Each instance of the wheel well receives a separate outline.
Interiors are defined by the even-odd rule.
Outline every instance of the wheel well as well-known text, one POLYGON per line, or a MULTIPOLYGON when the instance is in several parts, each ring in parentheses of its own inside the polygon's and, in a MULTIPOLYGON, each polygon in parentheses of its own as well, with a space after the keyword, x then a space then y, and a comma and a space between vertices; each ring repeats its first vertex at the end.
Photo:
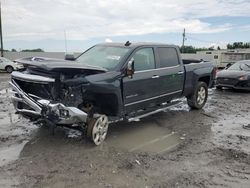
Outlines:
POLYGON ((198 82, 199 81, 201 81, 206 83, 207 85, 208 86, 209 86, 210 80, 210 76, 207 76, 199 78, 198 82))
POLYGON ((10 67, 14 70, 14 67, 10 65, 6 65, 5 69, 3 70, 7 71, 7 68, 10 67))
POLYGON ((118 111, 118 107, 117 109, 118 104, 118 100, 115 94, 108 93, 104 94, 91 93, 91 95, 86 95, 83 100, 84 101, 88 101, 92 104, 95 109, 95 111, 101 114, 103 114, 111 116, 116 116, 118 111))
POLYGON ((8 67, 12 67, 13 69, 13 66, 9 65, 8 64, 5 68, 6 71, 8 67))

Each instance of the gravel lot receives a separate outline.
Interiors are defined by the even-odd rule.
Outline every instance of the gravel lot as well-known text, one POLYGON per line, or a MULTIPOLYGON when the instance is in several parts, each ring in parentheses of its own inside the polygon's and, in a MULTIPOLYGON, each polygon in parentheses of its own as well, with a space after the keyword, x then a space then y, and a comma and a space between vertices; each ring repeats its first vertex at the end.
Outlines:
POLYGON ((209 90, 209 99, 203 110, 197 111, 191 111, 188 107, 185 100, 181 100, 180 105, 172 107, 165 112, 154 115, 137 122, 116 124, 110 127, 108 137, 104 144, 99 147, 94 146, 81 136, 79 132, 60 128, 56 129, 56 133, 53 137, 46 127, 38 127, 16 115, 10 101, 10 92, 8 88, 9 74, 0 73, 0 187, 133 187, 244 187, 249 188, 250 184, 250 130, 242 128, 250 123, 250 93, 230 90, 218 91, 213 89, 209 90))

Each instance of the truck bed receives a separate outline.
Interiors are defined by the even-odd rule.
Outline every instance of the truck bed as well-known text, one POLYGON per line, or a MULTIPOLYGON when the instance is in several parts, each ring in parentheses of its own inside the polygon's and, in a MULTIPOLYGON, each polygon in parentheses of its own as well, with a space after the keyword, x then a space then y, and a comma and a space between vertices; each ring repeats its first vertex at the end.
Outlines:
POLYGON ((183 95, 186 96, 191 95, 194 90, 194 86, 198 83, 196 82, 199 81, 200 74, 201 75, 203 76, 202 81, 204 81, 207 83, 208 87, 212 87, 214 78, 215 78, 215 74, 213 64, 212 62, 201 62, 199 63, 194 63, 186 64, 184 65, 185 71, 185 77, 184 90, 183 95))

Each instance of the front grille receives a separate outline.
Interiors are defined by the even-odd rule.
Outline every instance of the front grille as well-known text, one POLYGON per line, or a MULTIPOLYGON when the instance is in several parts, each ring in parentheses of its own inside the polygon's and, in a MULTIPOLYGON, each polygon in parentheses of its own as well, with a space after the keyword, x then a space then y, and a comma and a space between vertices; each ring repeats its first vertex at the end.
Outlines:
POLYGON ((16 79, 14 79, 14 80, 24 92, 28 94, 32 94, 35 95, 44 99, 52 99, 51 91, 51 87, 50 84, 38 83, 34 83, 20 80, 16 79))
POLYGON ((238 83, 238 79, 232 78, 217 78, 217 83, 221 84, 232 85, 236 85, 238 83))

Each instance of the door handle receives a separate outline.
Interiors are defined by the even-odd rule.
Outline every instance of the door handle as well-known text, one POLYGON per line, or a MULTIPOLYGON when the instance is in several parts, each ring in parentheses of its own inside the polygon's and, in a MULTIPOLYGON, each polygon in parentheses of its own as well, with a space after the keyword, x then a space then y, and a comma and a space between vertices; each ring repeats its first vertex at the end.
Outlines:
POLYGON ((176 74, 183 74, 185 72, 182 71, 180 71, 176 74))
POLYGON ((159 78, 161 76, 157 75, 155 75, 151 77, 153 78, 151 79, 159 78))

